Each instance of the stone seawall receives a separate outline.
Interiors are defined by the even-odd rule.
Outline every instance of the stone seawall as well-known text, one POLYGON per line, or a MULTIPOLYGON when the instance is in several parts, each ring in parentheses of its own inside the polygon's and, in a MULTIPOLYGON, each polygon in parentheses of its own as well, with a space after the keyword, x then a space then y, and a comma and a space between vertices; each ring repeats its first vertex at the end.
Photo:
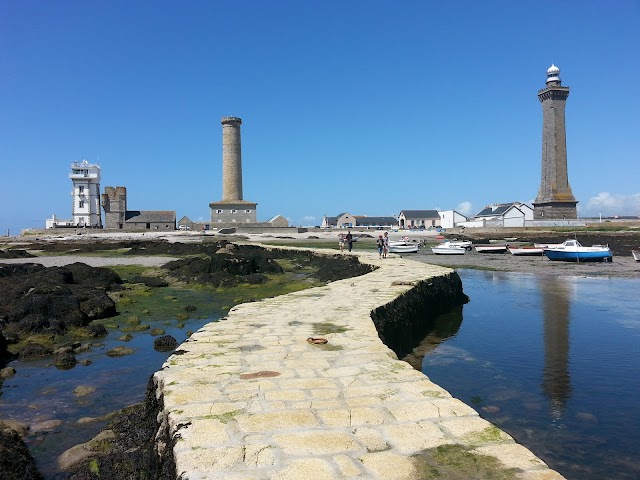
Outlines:
POLYGON ((370 273, 313 289, 234 307, 224 320, 208 324, 182 344, 150 381, 147 407, 153 406, 156 425, 155 447, 160 459, 157 478, 168 479, 391 479, 446 478, 483 478, 496 473, 502 478, 549 479, 563 478, 506 434, 479 417, 476 412, 398 358, 392 349, 401 355, 419 343, 433 318, 439 313, 466 301, 458 275, 453 270, 396 257, 381 259, 371 253, 357 253, 361 261, 377 268, 370 273), (327 344, 311 343, 308 339, 327 339, 327 344), (471 467, 460 460, 472 458, 471 467))

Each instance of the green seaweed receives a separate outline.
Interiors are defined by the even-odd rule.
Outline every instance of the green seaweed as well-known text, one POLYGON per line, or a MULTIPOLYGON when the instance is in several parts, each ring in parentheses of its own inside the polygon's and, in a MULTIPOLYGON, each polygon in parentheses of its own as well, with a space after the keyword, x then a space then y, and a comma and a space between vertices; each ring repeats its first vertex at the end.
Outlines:
POLYGON ((434 449, 427 449, 413 456, 418 474, 416 478, 424 480, 433 479, 462 480, 515 480, 520 470, 515 468, 506 468, 494 457, 472 453, 469 449, 461 445, 454 445, 449 444, 439 446, 434 449))

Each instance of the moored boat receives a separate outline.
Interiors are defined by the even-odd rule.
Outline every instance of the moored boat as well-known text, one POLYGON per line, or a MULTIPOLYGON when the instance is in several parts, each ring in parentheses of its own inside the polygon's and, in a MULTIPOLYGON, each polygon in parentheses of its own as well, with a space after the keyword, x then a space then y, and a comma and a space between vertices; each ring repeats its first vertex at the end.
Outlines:
POLYGON ((402 242, 390 242, 388 250, 391 253, 417 253, 419 249, 419 245, 417 243, 413 244, 402 242))
POLYGON ((444 242, 439 245, 445 245, 451 247, 461 247, 469 251, 472 249, 472 243, 471 241, 449 240, 445 240, 444 242))
POLYGON ((440 244, 431 248, 432 253, 442 255, 463 255, 467 249, 463 246, 457 245, 450 245, 449 242, 444 242, 440 244))
POLYGON ((535 255, 542 256, 544 249, 542 247, 530 246, 508 246, 508 250, 512 255, 519 256, 531 256, 535 255))
POLYGON ((559 246, 550 247, 543 250, 544 255, 551 260, 570 261, 580 262, 589 261, 601 261, 605 262, 612 261, 613 257, 611 250, 608 246, 600 245, 594 245, 590 247, 583 246, 576 240, 568 239, 559 246))
POLYGON ((632 254, 635 260, 636 261, 640 261, 640 250, 632 250, 632 254))
POLYGON ((507 249, 506 243, 502 245, 490 244, 478 244, 473 246, 477 253, 506 253, 507 249))

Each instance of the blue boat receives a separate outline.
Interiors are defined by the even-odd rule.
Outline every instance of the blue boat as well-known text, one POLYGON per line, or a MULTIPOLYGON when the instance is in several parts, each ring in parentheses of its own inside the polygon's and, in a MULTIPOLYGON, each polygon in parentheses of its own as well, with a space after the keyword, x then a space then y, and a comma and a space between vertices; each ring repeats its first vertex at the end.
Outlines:
POLYGON ((578 262, 595 261, 607 262, 612 261, 613 257, 612 253, 609 247, 605 245, 594 245, 590 247, 583 246, 576 240, 568 239, 561 244, 543 249, 543 254, 551 260, 570 261, 578 262))

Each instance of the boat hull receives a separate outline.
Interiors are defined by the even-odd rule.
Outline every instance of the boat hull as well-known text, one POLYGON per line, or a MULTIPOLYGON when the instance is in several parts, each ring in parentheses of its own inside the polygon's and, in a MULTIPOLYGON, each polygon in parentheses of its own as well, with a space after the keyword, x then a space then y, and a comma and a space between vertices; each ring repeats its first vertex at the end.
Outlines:
POLYGON ((544 249, 544 255, 551 260, 560 261, 589 262, 587 261, 600 262, 605 262, 612 261, 612 254, 610 250, 586 251, 565 251, 550 249, 544 249))
POLYGON ((507 249, 506 245, 475 245, 474 247, 477 253, 506 253, 507 249))
POLYGON ((391 253, 417 253, 419 249, 419 247, 416 243, 416 245, 390 245, 388 251, 391 253))
POLYGON ((431 249, 432 253, 440 255, 462 255, 465 253, 466 249, 463 247, 432 247, 431 249))
POLYGON ((632 254, 635 260, 636 261, 640 261, 640 250, 632 250, 632 254))
POLYGON ((509 247, 508 250, 512 255, 519 256, 542 256, 544 248, 530 247, 509 247))

